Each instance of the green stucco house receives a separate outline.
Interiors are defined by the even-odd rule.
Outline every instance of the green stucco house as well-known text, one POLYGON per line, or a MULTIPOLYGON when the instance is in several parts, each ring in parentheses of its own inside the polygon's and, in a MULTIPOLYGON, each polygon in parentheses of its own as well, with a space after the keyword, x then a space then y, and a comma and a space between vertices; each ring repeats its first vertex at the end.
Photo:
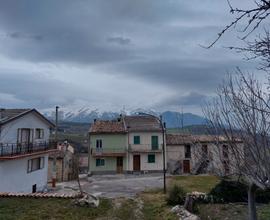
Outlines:
POLYGON ((126 172, 127 168, 127 137, 125 128, 123 120, 119 119, 120 120, 106 121, 96 121, 92 124, 89 134, 90 141, 89 174, 107 174, 122 173, 126 172))
MULTIPOLYGON (((163 152, 162 148, 163 144, 163 132, 161 124, 157 118, 153 116, 145 116, 138 115, 134 116, 120 116, 118 119, 109 121, 97 120, 91 125, 89 133, 90 142, 89 157, 89 174, 105 174, 128 173, 162 172, 163 168, 163 152)), ((166 143, 165 143, 165 150, 166 148, 166 143)))

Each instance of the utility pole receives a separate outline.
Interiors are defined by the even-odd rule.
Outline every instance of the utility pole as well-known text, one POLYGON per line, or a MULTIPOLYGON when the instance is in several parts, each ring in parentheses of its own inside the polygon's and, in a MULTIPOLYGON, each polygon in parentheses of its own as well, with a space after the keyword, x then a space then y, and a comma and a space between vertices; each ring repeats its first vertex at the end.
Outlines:
POLYGON ((162 145, 163 159, 163 190, 165 195, 166 193, 166 157, 165 153, 166 155, 165 148, 165 133, 166 125, 165 121, 164 124, 162 120, 162 115, 161 115, 159 120, 162 130, 162 135, 163 141, 162 145))
MULTIPOLYGON (((57 106, 56 105, 55 120, 55 142, 57 149, 58 147, 58 111, 59 107, 57 106)), ((56 187, 56 154, 54 154, 53 161, 53 168, 52 183, 52 187, 56 187)))

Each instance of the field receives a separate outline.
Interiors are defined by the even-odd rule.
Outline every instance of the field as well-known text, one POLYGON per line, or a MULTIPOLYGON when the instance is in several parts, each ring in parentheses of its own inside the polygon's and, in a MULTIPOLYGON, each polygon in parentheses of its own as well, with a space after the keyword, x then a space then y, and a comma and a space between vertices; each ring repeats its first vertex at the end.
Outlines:
MULTIPOLYGON (((68 219, 75 220, 94 219, 103 220, 107 219, 134 220, 139 220, 143 219, 148 220, 160 220, 164 219, 171 220, 178 219, 175 215, 170 212, 171 207, 166 204, 166 195, 163 194, 161 189, 153 189, 148 191, 140 193, 133 199, 124 198, 110 199, 101 199, 101 203, 99 207, 95 209, 93 208, 79 207, 72 205, 72 200, 66 199, 48 199, 26 198, 0 198, 0 219, 9 220, 37 220, 44 219, 49 220, 68 219)), ((232 219, 242 220, 247 219, 247 204, 199 204, 197 213, 201 218, 202 220, 211 219, 219 220, 232 219)), ((175 184, 180 185, 188 192, 194 191, 209 192, 219 181, 218 177, 210 176, 180 176, 170 178, 169 183, 169 187, 175 184)), ((258 205, 259 219, 264 220, 270 219, 270 204, 266 205, 258 205)))

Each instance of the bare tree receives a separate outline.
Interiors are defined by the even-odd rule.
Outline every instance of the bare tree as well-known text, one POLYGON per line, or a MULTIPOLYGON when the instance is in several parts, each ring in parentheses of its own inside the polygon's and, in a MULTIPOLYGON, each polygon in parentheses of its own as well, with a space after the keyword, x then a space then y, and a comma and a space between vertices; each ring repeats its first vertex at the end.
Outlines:
POLYGON ((209 120, 210 126, 219 132, 222 131, 224 136, 228 140, 227 145, 228 145, 230 154, 236 159, 233 164, 235 174, 242 175, 249 186, 248 191, 249 219, 253 220, 257 219, 255 201, 255 194, 257 188, 265 189, 270 187, 270 165, 269 161, 270 157, 270 103, 269 94, 265 92, 262 84, 261 84, 251 75, 246 76, 239 70, 236 76, 229 75, 227 80, 220 86, 216 97, 212 102, 207 104, 203 110, 205 115, 209 120), (239 147, 239 138, 242 142, 244 147, 239 147))
POLYGON ((235 16, 232 22, 227 25, 219 32, 217 38, 206 48, 211 48, 227 31, 233 28, 239 27, 240 22, 244 22, 244 25, 241 25, 241 29, 237 31, 239 32, 237 33, 241 33, 240 39, 244 40, 252 33, 267 19, 270 14, 270 0, 253 0, 254 4, 254 7, 247 9, 234 7, 230 0, 227 0, 229 8, 230 8, 230 13, 234 16, 235 14, 235 16))

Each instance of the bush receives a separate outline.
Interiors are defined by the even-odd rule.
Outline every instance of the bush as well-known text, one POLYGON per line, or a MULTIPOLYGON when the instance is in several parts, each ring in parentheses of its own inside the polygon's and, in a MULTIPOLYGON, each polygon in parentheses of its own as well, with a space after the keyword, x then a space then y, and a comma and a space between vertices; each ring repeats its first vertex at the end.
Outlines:
MULTIPOLYGON (((233 202, 247 202, 248 200, 248 195, 247 190, 248 192, 248 186, 240 182, 233 181, 227 180, 222 180, 218 185, 210 191, 209 196, 211 198, 216 202, 226 202, 224 203, 233 202)), ((270 189, 264 190, 258 189, 256 192, 256 202, 261 203, 269 203, 270 201, 270 189)))
POLYGON ((168 195, 166 199, 168 205, 177 205, 181 204, 180 205, 184 204, 186 193, 183 189, 183 188, 177 185, 174 185, 173 187, 169 189, 168 195))
POLYGON ((261 203, 270 203, 270 189, 264 190, 259 189, 259 190, 256 191, 256 202, 261 203))
POLYGON ((231 202, 246 202, 248 201, 247 190, 247 186, 244 184, 239 182, 226 180, 223 180, 211 190, 209 194, 209 197, 213 198, 214 202, 222 202, 226 203, 231 202))

